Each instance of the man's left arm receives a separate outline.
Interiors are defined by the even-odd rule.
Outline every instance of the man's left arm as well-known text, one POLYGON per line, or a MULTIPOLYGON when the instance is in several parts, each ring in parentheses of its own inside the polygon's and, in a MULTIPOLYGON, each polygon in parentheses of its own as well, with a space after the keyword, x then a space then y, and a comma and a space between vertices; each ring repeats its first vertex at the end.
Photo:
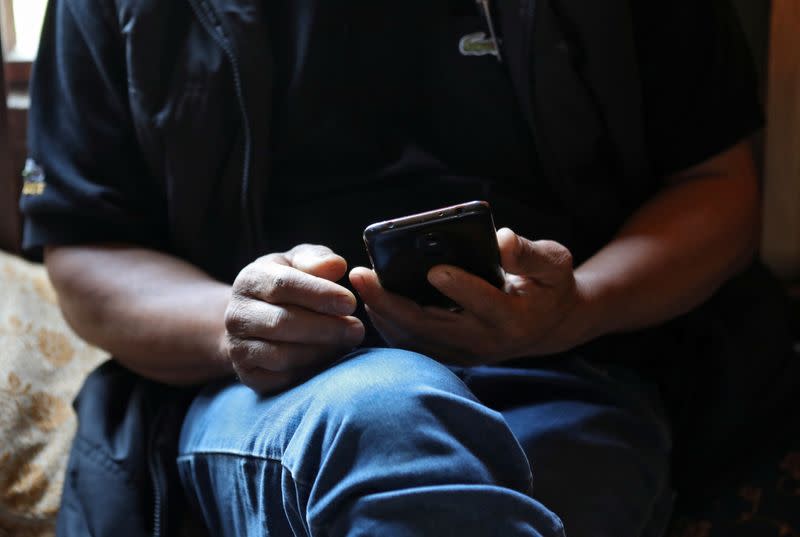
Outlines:
POLYGON ((760 219, 759 183, 750 143, 744 141, 696 166, 667 178, 665 188, 633 214, 613 241, 576 269, 575 276, 583 298, 574 320, 573 336, 566 338, 581 342, 609 333, 624 332, 655 325, 687 312, 706 300, 721 284, 748 265, 757 249, 760 219))
POLYGON ((383 291, 373 271, 363 268, 353 269, 350 278, 366 304, 375 325, 391 344, 423 352, 445 361, 468 364, 494 362, 526 356, 551 354, 564 351, 606 334, 632 331, 665 322, 704 302, 724 281, 746 266, 755 252, 758 234, 759 210, 758 179, 749 142, 744 141, 696 166, 668 177, 662 190, 631 216, 615 238, 575 270, 567 248, 550 241, 531 241, 505 229, 498 232, 502 264, 507 273, 505 290, 501 291, 456 267, 436 266, 429 275, 430 282, 464 308, 460 313, 421 307, 404 298, 383 291))

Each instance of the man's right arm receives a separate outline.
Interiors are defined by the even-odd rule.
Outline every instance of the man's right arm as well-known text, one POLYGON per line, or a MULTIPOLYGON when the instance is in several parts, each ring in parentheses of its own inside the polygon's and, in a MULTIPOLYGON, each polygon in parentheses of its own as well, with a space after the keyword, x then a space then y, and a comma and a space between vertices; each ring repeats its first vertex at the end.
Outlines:
POLYGON ((117 360, 130 369, 148 378, 171 384, 194 384, 233 374, 231 363, 224 354, 225 314, 231 295, 231 286, 216 281, 188 263, 171 256, 151 250, 130 246, 89 245, 52 247, 45 250, 45 260, 49 275, 57 291, 65 319, 81 337, 113 354, 117 360))
POLYGON ((148 378, 170 384, 180 385, 201 383, 235 373, 247 385, 260 392, 277 390, 310 375, 361 342, 365 334, 361 321, 352 316, 357 301, 350 291, 336 283, 347 271, 346 261, 323 246, 300 245, 287 252, 263 256, 243 269, 232 286, 217 281, 190 264, 166 254, 129 245, 50 246, 45 252, 46 267, 58 294, 64 316, 76 332, 86 340, 110 352, 122 365, 148 378))

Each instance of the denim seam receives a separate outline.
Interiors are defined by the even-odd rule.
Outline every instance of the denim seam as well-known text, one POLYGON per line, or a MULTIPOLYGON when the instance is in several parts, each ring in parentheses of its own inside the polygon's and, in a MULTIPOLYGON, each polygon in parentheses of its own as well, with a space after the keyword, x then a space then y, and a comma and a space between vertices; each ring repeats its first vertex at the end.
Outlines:
POLYGON ((180 454, 176 457, 176 461, 188 461, 196 456, 200 455, 244 458, 254 460, 277 463, 290 475, 293 482, 302 486, 310 488, 311 484, 297 478, 289 467, 285 465, 281 458, 233 451, 207 450, 209 451, 202 450, 198 451, 193 451, 192 453, 180 454))
POLYGON ((277 462, 283 465, 283 462, 281 458, 236 451, 208 450, 197 450, 190 453, 180 454, 177 456, 176 460, 182 460, 191 458, 198 455, 210 455, 245 458, 267 461, 277 462))

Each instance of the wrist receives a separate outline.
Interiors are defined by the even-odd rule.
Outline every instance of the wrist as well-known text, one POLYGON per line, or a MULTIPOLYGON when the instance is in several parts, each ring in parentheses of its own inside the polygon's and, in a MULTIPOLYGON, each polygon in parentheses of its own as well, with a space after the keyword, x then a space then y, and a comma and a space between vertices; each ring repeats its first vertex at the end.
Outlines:
POLYGON ((218 333, 216 338, 212 341, 210 346, 212 351, 211 358, 213 366, 220 371, 220 374, 225 376, 235 374, 230 358, 229 351, 229 344, 227 331, 223 328, 220 333, 218 333))
POLYGON ((226 314, 232 298, 232 290, 230 286, 220 286, 220 303, 225 304, 219 322, 215 324, 208 346, 212 363, 222 376, 234 375, 235 373, 230 357, 229 349, 230 345, 225 319, 226 314))
POLYGON ((603 306, 599 291, 599 287, 592 277, 576 271, 574 295, 572 305, 554 332, 554 343, 557 348, 556 352, 563 352, 575 348, 607 333, 605 323, 608 312, 603 306))

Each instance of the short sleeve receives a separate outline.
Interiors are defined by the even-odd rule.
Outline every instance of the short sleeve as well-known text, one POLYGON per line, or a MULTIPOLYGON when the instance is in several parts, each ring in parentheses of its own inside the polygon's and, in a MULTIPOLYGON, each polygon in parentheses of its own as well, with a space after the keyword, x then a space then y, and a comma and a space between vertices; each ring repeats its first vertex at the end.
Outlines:
POLYGON ((39 51, 31 82, 31 107, 29 119, 29 159, 25 170, 21 207, 24 218, 23 249, 31 258, 40 258, 43 246, 111 242, 124 242, 156 247, 159 243, 163 205, 141 157, 128 105, 124 53, 119 36, 101 9, 82 8, 78 17, 70 0, 51 0, 46 14, 39 51))
POLYGON ((736 12, 727 0, 676 0, 668 3, 634 2, 634 22, 643 92, 646 144, 656 173, 663 176, 686 169, 722 152, 759 129, 763 123, 763 113, 759 102, 757 81, 751 55, 736 12))

